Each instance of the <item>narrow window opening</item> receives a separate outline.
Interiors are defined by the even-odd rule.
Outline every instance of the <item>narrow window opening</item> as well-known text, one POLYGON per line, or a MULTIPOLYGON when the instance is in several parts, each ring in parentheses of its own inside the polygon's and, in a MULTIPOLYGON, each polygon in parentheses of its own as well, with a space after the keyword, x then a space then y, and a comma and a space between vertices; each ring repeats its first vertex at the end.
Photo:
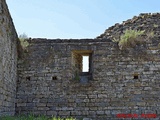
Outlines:
POLYGON ((138 75, 134 75, 134 79, 138 79, 138 75))
POLYGON ((57 76, 53 76, 52 79, 53 80, 57 80, 57 76))
POLYGON ((82 83, 88 83, 89 80, 92 80, 92 67, 93 69, 92 64, 93 64, 92 59, 92 51, 88 50, 76 50, 72 51, 72 67, 74 75, 73 76, 75 80, 79 80, 82 83))
POLYGON ((29 80, 30 82, 30 76, 28 76, 27 75, 26 80, 29 80))
POLYGON ((83 57, 82 62, 82 66, 83 64, 82 68, 82 72, 89 72, 89 56, 81 56, 83 57))

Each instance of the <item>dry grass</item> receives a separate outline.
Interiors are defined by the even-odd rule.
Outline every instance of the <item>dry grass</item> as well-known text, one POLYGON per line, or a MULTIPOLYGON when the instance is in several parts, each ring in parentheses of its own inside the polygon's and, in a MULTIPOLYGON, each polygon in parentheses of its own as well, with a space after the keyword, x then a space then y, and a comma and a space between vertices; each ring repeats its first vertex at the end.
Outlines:
POLYGON ((121 35, 119 39, 114 39, 114 41, 118 42, 118 43, 120 50, 122 50, 128 48, 134 48, 136 45, 145 43, 148 39, 149 40, 155 36, 153 31, 149 32, 142 31, 138 30, 128 30, 128 29, 123 33, 125 34, 121 35))
POLYGON ((126 30, 124 34, 120 36, 119 42, 118 46, 119 44, 120 49, 124 49, 129 47, 133 47, 137 44, 143 41, 141 40, 143 39, 139 39, 142 37, 140 36, 144 34, 144 31, 130 30, 126 30))

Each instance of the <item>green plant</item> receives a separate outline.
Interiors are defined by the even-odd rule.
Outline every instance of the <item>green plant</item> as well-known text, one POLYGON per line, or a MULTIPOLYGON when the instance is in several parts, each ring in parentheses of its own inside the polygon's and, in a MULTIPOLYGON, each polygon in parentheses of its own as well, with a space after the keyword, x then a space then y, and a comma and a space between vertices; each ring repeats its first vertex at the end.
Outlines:
POLYGON ((63 118, 57 117, 59 118, 56 117, 54 117, 49 120, 76 120, 76 119, 71 117, 69 118, 63 118))
POLYGON ((78 73, 79 72, 75 72, 75 80, 79 81, 80 79, 80 77, 78 73))
POLYGON ((29 42, 27 40, 28 38, 26 34, 24 33, 20 35, 19 34, 18 43, 17 41, 18 49, 18 60, 22 60, 26 55, 28 51, 27 47, 29 46, 29 42))
POLYGON ((26 40, 26 39, 19 38, 21 46, 23 47, 21 48, 26 48, 29 44, 26 40))
POLYGON ((59 118, 55 117, 50 120, 65 120, 63 118, 57 117, 59 118))
POLYGON ((64 120, 75 120, 77 119, 70 117, 72 118, 67 118, 64 120))
POLYGON ((2 116, 4 117, 0 117, 1 120, 15 120, 15 117, 11 116, 2 116))
POLYGON ((14 116, 6 116, 0 117, 0 120, 48 120, 48 117, 44 116, 40 116, 36 117, 32 114, 27 115, 29 116, 24 115, 14 116))
POLYGON ((27 40, 28 38, 26 34, 24 33, 20 35, 19 34, 19 38, 20 44, 24 50, 26 47, 28 47, 29 44, 27 40))
POLYGON ((154 37, 155 35, 153 31, 147 33, 146 34, 149 39, 154 37))
POLYGON ((156 24, 152 25, 156 28, 159 26, 156 24))
POLYGON ((141 39, 142 41, 141 36, 142 34, 143 36, 145 31, 135 30, 128 30, 128 29, 123 33, 125 34, 121 35, 119 40, 116 41, 119 41, 119 44, 118 44, 121 50, 122 49, 130 47, 133 47, 138 43, 142 42, 141 39))
POLYGON ((30 120, 34 120, 35 118, 35 116, 31 114, 29 114, 27 118, 30 120))
POLYGON ((0 120, 76 120, 76 119, 71 117, 69 118, 65 118, 55 117, 49 118, 45 116, 39 116, 37 117, 32 114, 27 115, 29 116, 24 115, 14 116, 4 116, 0 117, 0 120))
POLYGON ((48 120, 48 117, 44 116, 39 116, 35 119, 38 120, 48 120))
POLYGON ((71 69, 72 67, 73 76, 73 80, 79 81, 80 80, 79 71, 79 70, 76 66, 72 65, 71 69))

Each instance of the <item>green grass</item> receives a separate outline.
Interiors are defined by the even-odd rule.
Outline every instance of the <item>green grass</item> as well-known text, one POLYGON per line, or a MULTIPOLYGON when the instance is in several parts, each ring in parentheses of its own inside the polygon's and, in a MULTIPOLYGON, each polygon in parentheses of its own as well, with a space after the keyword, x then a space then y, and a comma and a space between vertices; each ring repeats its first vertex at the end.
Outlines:
POLYGON ((58 117, 58 118, 55 117, 48 120, 77 120, 74 118, 62 118, 58 117))
POLYGON ((30 115, 26 116, 22 115, 24 116, 6 116, 0 117, 0 120, 77 120, 75 118, 69 117, 71 118, 66 118, 54 117, 50 118, 45 116, 41 116, 35 117, 34 115, 30 115))

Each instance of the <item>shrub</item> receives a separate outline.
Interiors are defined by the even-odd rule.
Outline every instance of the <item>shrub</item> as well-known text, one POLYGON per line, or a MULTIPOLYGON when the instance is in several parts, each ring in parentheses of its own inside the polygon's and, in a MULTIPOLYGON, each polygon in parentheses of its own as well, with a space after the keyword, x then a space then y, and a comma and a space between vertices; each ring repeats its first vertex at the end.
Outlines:
POLYGON ((141 43, 142 41, 142 40, 141 36, 145 34, 143 33, 146 31, 134 30, 126 30, 123 35, 121 35, 119 40, 116 41, 119 41, 119 44, 118 44, 121 50, 122 49, 130 47, 134 47, 137 43, 141 43))
POLYGON ((20 35, 19 36, 20 45, 22 46, 22 49, 25 49, 29 44, 26 39, 28 39, 28 36, 24 33, 20 35))
POLYGON ((24 57, 27 52, 27 47, 29 46, 29 42, 27 41, 28 37, 24 32, 23 34, 19 35, 18 42, 17 40, 18 54, 18 58, 19 60, 24 58, 24 57))

